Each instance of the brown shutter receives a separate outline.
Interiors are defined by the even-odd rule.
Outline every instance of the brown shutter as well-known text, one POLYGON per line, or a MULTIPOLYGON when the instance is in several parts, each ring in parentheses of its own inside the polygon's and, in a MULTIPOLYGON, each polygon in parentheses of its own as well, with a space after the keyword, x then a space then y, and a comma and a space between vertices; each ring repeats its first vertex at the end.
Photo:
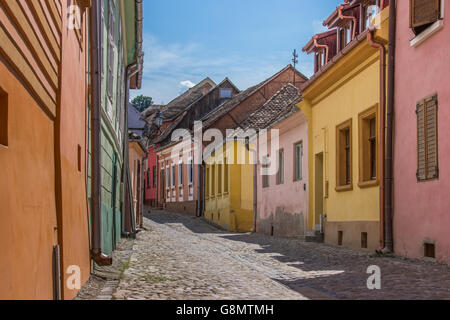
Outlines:
POLYGON ((438 111, 437 96, 433 96, 425 101, 426 105, 426 152, 427 160, 426 158, 427 168, 427 179, 433 179, 438 178, 438 143, 437 120, 438 116, 437 111, 438 111))
POLYGON ((426 167, 425 136, 425 115, 424 117, 425 111, 425 101, 423 100, 417 104, 416 115, 417 113, 417 139, 418 147, 417 145, 418 159, 418 164, 417 177, 418 181, 422 181, 426 179, 426 167))
POLYGON ((410 0, 410 27, 413 28, 419 27, 427 24, 432 23, 438 20, 440 16, 440 0, 410 0))

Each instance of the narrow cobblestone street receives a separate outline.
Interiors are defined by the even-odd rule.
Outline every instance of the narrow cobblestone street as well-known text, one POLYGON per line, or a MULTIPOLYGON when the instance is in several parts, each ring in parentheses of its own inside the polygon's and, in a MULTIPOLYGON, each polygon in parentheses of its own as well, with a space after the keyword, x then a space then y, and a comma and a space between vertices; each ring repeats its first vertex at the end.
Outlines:
POLYGON ((316 243, 308 243, 292 239, 278 239, 256 234, 234 234, 221 231, 198 218, 160 211, 155 211, 147 215, 144 226, 147 230, 140 232, 130 251, 130 240, 121 246, 125 249, 117 251, 118 259, 114 266, 116 278, 112 280, 103 274, 103 290, 97 276, 80 292, 79 299, 96 297, 100 299, 174 299, 178 300, 221 299, 450 299, 450 270, 448 266, 427 262, 415 261, 396 257, 386 258, 316 243), (367 268, 372 265, 380 266, 382 275, 382 290, 368 290, 366 284, 368 277, 367 268), (129 256, 129 261, 123 258, 129 256))

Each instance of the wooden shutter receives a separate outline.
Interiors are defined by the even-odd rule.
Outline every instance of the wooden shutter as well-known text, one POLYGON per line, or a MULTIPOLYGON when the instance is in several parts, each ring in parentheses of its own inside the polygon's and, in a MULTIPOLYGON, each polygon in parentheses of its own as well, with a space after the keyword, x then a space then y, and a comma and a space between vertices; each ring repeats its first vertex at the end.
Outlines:
POLYGON ((437 136, 438 138, 437 125, 437 113, 438 109, 437 102, 437 96, 433 96, 425 101, 426 111, 426 151, 427 157, 426 161, 427 167, 427 179, 433 179, 438 178, 438 143, 437 136))
POLYGON ((439 174, 438 163, 438 133, 437 129, 438 121, 438 104, 437 95, 420 101, 417 105, 416 114, 417 112, 417 121, 418 163, 417 177, 418 181, 424 181, 438 178, 439 174))
POLYGON ((422 181, 426 179, 426 163, 425 158, 426 160, 425 143, 425 125, 424 121, 425 117, 424 118, 425 104, 423 100, 417 104, 416 115, 417 113, 417 140, 418 144, 417 148, 418 156, 418 164, 417 177, 418 181, 422 181))
POLYGON ((419 27, 428 24, 432 23, 438 20, 440 16, 440 0, 410 0, 410 27, 413 28, 419 27))

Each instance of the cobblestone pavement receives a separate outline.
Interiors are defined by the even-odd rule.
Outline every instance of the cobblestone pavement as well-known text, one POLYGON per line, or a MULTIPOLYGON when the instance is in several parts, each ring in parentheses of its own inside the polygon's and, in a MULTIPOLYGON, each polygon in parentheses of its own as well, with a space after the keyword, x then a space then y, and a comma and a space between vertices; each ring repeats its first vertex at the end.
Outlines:
POLYGON ((123 272, 117 287, 113 290, 108 287, 103 291, 113 291, 112 299, 182 299, 191 300, 212 299, 450 299, 450 266, 411 260, 396 257, 382 258, 368 254, 321 244, 303 242, 299 240, 274 238, 256 234, 236 234, 218 230, 201 219, 162 211, 155 211, 147 215, 144 225, 147 231, 139 233, 133 247, 129 263, 124 263, 123 272), (368 290, 366 284, 368 279, 367 268, 373 265, 379 266, 382 274, 381 290, 368 290))

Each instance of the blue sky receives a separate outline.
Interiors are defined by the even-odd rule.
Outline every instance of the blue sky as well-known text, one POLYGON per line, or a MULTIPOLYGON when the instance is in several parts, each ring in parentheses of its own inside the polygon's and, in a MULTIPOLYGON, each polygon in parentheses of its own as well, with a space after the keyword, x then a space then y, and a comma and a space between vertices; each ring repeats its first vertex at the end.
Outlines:
MULTIPOLYGON (((228 77, 239 89, 243 90, 260 82, 278 71, 291 62, 293 49, 300 50, 314 34, 323 31, 322 22, 343 0, 325 0, 317 1, 295 0, 230 0, 226 1, 212 0, 144 0, 144 48, 145 54, 144 77, 142 90, 131 92, 132 97, 141 94, 151 96, 156 104, 167 103, 184 91, 191 85, 197 83, 208 76, 217 83, 228 77)), ((313 70, 313 57, 300 53, 298 69, 306 75, 311 77, 313 70)))

